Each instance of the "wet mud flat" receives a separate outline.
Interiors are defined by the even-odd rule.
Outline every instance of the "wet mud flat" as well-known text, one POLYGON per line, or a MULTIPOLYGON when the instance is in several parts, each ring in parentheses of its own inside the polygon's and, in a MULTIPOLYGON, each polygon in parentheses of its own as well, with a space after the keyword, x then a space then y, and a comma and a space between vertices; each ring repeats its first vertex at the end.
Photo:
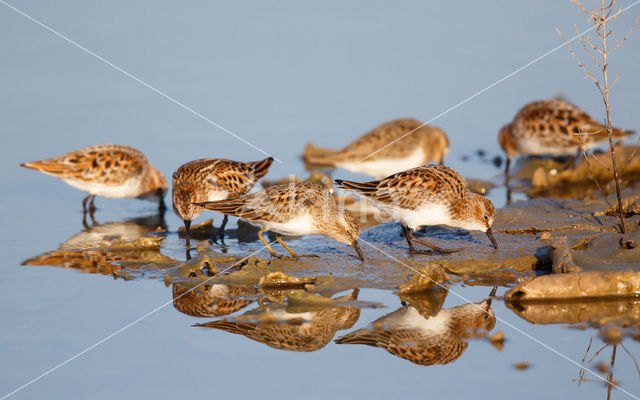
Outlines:
MULTIPOLYGON (((534 324, 566 324, 596 329, 604 340, 620 341, 624 337, 640 340, 639 298, 640 294, 640 218, 637 214, 637 186, 625 190, 628 234, 618 234, 617 220, 609 206, 612 198, 587 200, 539 198, 515 203, 499 210, 492 228, 500 249, 494 250, 484 233, 431 227, 417 234, 430 236, 440 247, 462 247, 464 251, 445 255, 409 255, 399 224, 390 222, 368 228, 361 234, 361 244, 366 260, 362 264, 347 246, 319 237, 290 240, 291 247, 303 254, 313 253, 320 257, 285 260, 269 258, 261 243, 254 241, 255 229, 242 223, 230 233, 228 247, 201 240, 186 262, 163 255, 163 243, 168 232, 154 221, 107 224, 88 229, 69 239, 57 249, 24 261, 24 265, 49 265, 111 275, 118 279, 155 279, 171 289, 175 309, 190 316, 224 319, 202 323, 198 325, 238 333, 255 340, 274 334, 256 331, 268 326, 281 328, 284 342, 265 344, 287 350, 314 351, 329 343, 337 331, 352 327, 362 308, 377 308, 385 305, 357 297, 360 289, 380 289, 394 292, 402 305, 393 318, 417 315, 428 320, 441 312, 449 287, 459 291, 465 286, 487 286, 487 299, 496 299, 494 287, 507 287, 505 303, 517 315, 534 324), (306 337, 306 348, 293 344, 299 335, 306 337), (560 262, 568 262, 576 268, 555 267, 560 262), (319 337, 319 342, 309 343, 309 337, 319 337), (583 274, 596 274, 595 278, 583 278, 583 274)), ((468 318, 469 322, 463 330, 432 340, 422 351, 453 337, 458 348, 471 337, 485 337, 494 326, 472 321, 489 314, 490 302, 486 304, 473 303, 467 311, 446 311, 447 318, 468 318)), ((391 348, 370 338, 377 330, 394 330, 383 319, 354 337, 339 339, 339 343, 360 343, 391 348)), ((428 365, 457 359, 451 353, 436 359, 412 358, 411 362, 428 365)), ((194 228, 194 236, 207 237, 215 230, 208 221, 194 228)), ((409 359, 408 352, 400 356, 409 359)))

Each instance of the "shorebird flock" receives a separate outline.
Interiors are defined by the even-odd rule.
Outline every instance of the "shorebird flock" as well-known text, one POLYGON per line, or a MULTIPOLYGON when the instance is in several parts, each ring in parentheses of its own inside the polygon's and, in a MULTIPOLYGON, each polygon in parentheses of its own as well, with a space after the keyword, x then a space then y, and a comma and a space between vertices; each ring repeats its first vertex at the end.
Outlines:
MULTIPOLYGON (((449 140, 443 130, 425 125, 413 119, 400 119, 381 124, 340 150, 327 150, 308 145, 302 158, 308 163, 339 168, 372 176, 377 180, 358 182, 335 179, 338 186, 364 199, 381 211, 400 223, 411 254, 445 254, 463 250, 441 248, 425 238, 417 238, 414 232, 423 226, 442 225, 485 232, 495 250, 499 247, 490 230, 497 212, 491 201, 483 196, 470 192, 464 179, 453 169, 442 164, 449 150, 449 140), (414 244, 426 246, 429 250, 415 249, 414 244)), ((361 261, 365 258, 358 244, 360 221, 351 211, 340 208, 333 194, 327 187, 308 182, 276 185, 248 194, 258 181, 266 175, 273 162, 272 158, 251 162, 242 162, 213 158, 191 161, 181 166, 174 172, 172 182, 172 202, 175 213, 185 223, 186 245, 189 250, 191 222, 206 209, 224 214, 222 224, 212 240, 223 239, 228 216, 236 216, 260 228, 258 236, 273 257, 290 259, 318 256, 297 254, 283 241, 282 236, 323 235, 353 247, 361 261), (265 231, 272 231, 289 256, 278 255, 264 238, 265 231)), ((129 147, 111 144, 86 147, 52 159, 25 163, 21 165, 59 178, 71 186, 89 193, 82 203, 84 212, 93 216, 96 196, 115 198, 139 198, 157 202, 161 211, 166 210, 163 199, 169 186, 163 175, 151 165, 143 153, 129 147)), ((558 98, 527 103, 517 114, 511 123, 500 129, 498 140, 507 157, 505 173, 508 177, 510 161, 515 157, 529 155, 567 156, 580 152, 588 145, 595 145, 607 140, 606 128, 578 107, 558 98)), ((614 128, 614 137, 625 137, 635 132, 614 128)))

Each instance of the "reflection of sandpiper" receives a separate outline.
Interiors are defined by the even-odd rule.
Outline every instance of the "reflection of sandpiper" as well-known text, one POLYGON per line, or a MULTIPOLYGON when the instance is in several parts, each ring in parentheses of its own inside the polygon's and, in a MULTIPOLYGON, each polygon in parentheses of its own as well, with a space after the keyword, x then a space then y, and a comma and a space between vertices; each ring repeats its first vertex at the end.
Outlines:
POLYGON ((168 185, 164 177, 157 169, 150 165, 146 157, 139 151, 129 147, 118 145, 96 145, 77 150, 52 159, 24 163, 20 165, 60 178, 69 185, 89 193, 82 203, 86 214, 88 201, 89 213, 93 215, 95 195, 113 198, 139 198, 158 202, 161 210, 165 209, 163 197, 168 185))
POLYGON ((362 344, 382 348, 394 355, 420 365, 448 364, 456 360, 466 351, 469 342, 465 341, 482 331, 489 332, 495 325, 496 319, 491 306, 491 300, 487 299, 479 303, 471 303, 460 306, 442 310, 434 316, 427 318, 414 307, 407 305, 374 321, 369 327, 358 330, 343 336, 334 341, 339 344, 362 344))
POLYGON ((197 317, 214 317, 221 316, 233 313, 249 305, 253 301, 245 298, 251 292, 248 287, 242 286, 230 286, 223 284, 204 285, 196 288, 195 286, 177 282, 173 284, 172 292, 173 294, 173 305, 179 311, 185 314, 197 317))
MULTIPOLYGON (((354 306, 336 306, 318 311, 314 311, 298 313, 287 313, 285 303, 269 303, 259 308, 250 311, 236 318, 217 321, 197 325, 243 335, 252 340, 265 344, 270 347, 283 350, 307 352, 317 351, 328 344, 338 330, 348 329, 356 323, 360 315, 360 309, 354 306)), ((356 300, 358 292, 357 288, 349 295, 336 298, 336 302, 343 301, 356 300)))
POLYGON ((420 122, 412 119, 399 119, 384 123, 363 135, 341 150, 326 150, 307 145, 303 158, 307 163, 315 165, 324 165, 343 168, 353 172, 363 173, 380 178, 433 161, 441 163, 449 150, 449 143, 446 135, 440 128, 425 126, 420 122))
MULTIPOLYGON (((268 158, 261 161, 245 163, 222 159, 203 159, 192 161, 181 166, 174 172, 172 186, 173 207, 175 212, 184 222, 186 235, 186 245, 190 245, 190 228, 192 221, 204 210, 193 203, 222 200, 242 196, 251 190, 258 180, 266 174, 273 162, 273 158, 268 158)), ((228 219, 225 214, 222 224, 213 239, 223 239, 224 229, 228 219)))
POLYGON ((153 261, 158 262, 165 259, 158 249, 164 236, 145 236, 151 233, 162 232, 167 227, 161 214, 147 217, 118 222, 113 222, 102 224, 95 224, 70 238, 60 245, 59 249, 50 251, 22 262, 22 265, 54 266, 63 268, 76 269, 89 273, 111 274, 125 266, 140 265, 153 261))

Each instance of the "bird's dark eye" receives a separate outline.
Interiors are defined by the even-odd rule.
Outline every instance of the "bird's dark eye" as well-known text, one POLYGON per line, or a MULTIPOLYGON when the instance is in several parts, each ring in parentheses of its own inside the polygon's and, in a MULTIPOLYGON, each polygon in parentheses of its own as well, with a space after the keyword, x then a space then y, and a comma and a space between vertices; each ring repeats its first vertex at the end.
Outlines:
POLYGON ((484 316, 484 320, 488 320, 489 316, 490 315, 486 314, 484 316))
POLYGON ((487 215, 485 215, 483 216, 484 220, 488 220, 489 219, 487 215))
POLYGON ((346 230, 346 232, 349 236, 351 234, 350 230, 346 230))

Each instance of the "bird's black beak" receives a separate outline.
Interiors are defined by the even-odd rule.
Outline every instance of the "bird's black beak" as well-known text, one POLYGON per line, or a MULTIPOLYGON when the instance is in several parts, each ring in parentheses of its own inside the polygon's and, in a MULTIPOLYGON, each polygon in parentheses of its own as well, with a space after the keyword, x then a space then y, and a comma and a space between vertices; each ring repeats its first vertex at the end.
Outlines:
POLYGON ((489 227, 486 232, 486 234, 489 238, 492 244, 495 249, 498 249, 498 245, 494 237, 493 236, 492 232, 490 227, 489 227))
POLYGON ((495 296, 498 287, 496 286, 494 286, 490 294, 489 293, 489 297, 485 300, 487 305, 490 307, 492 303, 492 297, 495 296))
POLYGON ((352 246, 356 251, 360 260, 364 262, 364 257, 357 240, 352 243, 352 246))

